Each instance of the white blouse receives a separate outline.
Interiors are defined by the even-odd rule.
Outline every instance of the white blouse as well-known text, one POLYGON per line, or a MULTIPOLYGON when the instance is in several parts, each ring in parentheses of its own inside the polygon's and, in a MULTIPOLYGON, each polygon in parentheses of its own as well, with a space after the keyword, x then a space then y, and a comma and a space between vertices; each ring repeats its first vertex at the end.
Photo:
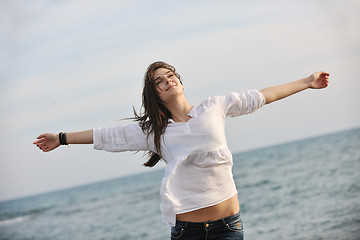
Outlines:
MULTIPOLYGON (((161 148, 163 160, 166 162, 165 175, 162 180, 160 192, 162 200, 161 207, 164 222, 174 227, 176 220, 176 214, 184 213, 215 205, 233 197, 237 192, 232 173, 232 156, 227 146, 224 129, 226 116, 232 117, 254 112, 265 104, 265 97, 258 90, 250 90, 241 94, 232 92, 226 96, 211 97, 189 111, 190 121, 176 123, 171 119, 161 139, 161 148)), ((126 126, 107 127, 94 129, 94 149, 116 152, 141 150, 157 152, 153 140, 152 133, 148 139, 137 122, 126 126)))

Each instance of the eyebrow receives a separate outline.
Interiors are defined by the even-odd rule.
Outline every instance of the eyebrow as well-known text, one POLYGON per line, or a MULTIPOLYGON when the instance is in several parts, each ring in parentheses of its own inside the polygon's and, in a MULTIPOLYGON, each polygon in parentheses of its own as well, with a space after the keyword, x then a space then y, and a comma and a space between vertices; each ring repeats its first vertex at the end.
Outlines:
POLYGON ((158 80, 161 76, 168 74, 168 73, 173 71, 170 70, 168 71, 164 74, 159 76, 155 79, 154 78, 154 82, 158 80))

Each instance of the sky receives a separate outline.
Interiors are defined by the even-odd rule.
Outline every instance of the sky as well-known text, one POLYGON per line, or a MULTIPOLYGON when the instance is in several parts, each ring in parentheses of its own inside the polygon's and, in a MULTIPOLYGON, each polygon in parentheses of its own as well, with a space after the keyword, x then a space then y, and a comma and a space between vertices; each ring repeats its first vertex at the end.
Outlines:
POLYGON ((360 126, 359 94, 360 84, 360 1, 345 0, 245 1, 166 1, 110 0, 106 1, 64 0, 60 1, 40 0, 25 1, 15 0, 1 0, 0 5, 0 105, 1 117, 0 152, 0 201, 106 180, 165 167, 163 162, 151 170, 142 166, 146 159, 142 153, 111 153, 94 150, 92 145, 79 145, 63 146, 49 153, 44 153, 31 144, 39 134, 46 132, 68 132, 85 130, 102 126, 130 124, 122 118, 132 117, 132 106, 140 110, 143 75, 148 65, 155 61, 162 60, 174 65, 182 77, 185 88, 185 94, 190 104, 195 105, 210 96, 263 88, 304 78, 319 70, 331 73, 329 87, 323 90, 307 90, 283 100, 267 105, 255 113, 227 120, 226 127, 228 146, 233 153, 269 146, 353 128, 360 126))

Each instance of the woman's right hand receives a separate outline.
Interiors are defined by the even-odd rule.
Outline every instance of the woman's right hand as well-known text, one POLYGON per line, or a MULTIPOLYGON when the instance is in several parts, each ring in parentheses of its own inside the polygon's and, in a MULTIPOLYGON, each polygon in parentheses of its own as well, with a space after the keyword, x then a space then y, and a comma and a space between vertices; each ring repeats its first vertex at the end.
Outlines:
POLYGON ((38 140, 34 141, 33 144, 34 144, 40 149, 45 152, 51 151, 60 146, 59 138, 58 134, 54 133, 44 133, 46 134, 42 134, 37 137, 38 140))

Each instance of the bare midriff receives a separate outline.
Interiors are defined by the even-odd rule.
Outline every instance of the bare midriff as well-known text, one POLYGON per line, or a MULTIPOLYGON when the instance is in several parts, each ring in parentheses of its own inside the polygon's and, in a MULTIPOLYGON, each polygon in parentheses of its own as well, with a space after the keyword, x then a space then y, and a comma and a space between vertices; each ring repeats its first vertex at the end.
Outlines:
POLYGON ((176 220, 180 221, 195 222, 200 222, 211 221, 220 219, 237 214, 239 211, 239 204, 237 196, 237 194, 234 195, 234 196, 220 203, 213 206, 207 207, 197 210, 185 213, 179 214, 176 215, 176 220))

